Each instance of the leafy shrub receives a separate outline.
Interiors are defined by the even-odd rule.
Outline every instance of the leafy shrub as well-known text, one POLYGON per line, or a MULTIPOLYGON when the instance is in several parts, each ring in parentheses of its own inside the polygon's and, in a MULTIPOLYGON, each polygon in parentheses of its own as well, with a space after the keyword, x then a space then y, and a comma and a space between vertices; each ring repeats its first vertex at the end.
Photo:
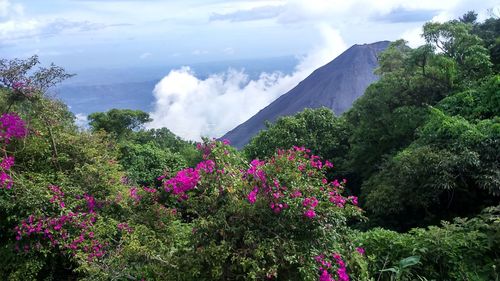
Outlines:
POLYGON ((353 238, 357 243, 365 248, 369 262, 369 269, 372 276, 382 275, 380 280, 390 280, 390 274, 379 272, 410 256, 420 256, 420 263, 411 267, 410 271, 414 274, 432 280, 497 280, 500 274, 497 267, 500 262, 499 254, 500 244, 500 208, 496 206, 485 210, 480 216, 470 219, 456 219, 451 223, 443 222, 442 226, 431 226, 426 229, 420 228, 414 229, 406 233, 398 233, 393 231, 377 228, 364 232, 357 233, 353 238))

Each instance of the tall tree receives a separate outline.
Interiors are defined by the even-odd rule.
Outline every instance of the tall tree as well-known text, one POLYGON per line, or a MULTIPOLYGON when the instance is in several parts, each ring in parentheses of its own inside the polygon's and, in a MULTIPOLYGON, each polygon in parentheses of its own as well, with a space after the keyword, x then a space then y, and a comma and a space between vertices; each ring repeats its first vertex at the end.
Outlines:
POLYGON ((149 114, 140 110, 122 109, 112 109, 107 112, 99 112, 90 114, 88 117, 90 121, 89 124, 94 131, 103 130, 109 133, 114 135, 118 139, 122 138, 128 135, 133 131, 143 128, 144 124, 151 121, 149 114))

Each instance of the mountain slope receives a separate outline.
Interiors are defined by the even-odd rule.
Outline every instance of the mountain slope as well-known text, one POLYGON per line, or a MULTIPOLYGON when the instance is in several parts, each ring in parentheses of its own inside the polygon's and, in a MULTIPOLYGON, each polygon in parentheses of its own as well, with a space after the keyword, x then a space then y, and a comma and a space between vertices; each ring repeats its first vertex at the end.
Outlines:
POLYGON ((390 41, 382 41, 370 44, 354 45, 332 61, 316 70, 291 90, 277 99, 248 120, 227 133, 221 139, 228 139, 234 147, 241 148, 249 142, 252 137, 265 127, 265 121, 273 122, 280 116, 292 115, 306 108, 316 108, 325 106, 332 109, 336 114, 340 115, 351 107, 353 102, 362 95, 367 87, 379 78, 373 72, 377 65, 377 55, 389 45, 390 41))

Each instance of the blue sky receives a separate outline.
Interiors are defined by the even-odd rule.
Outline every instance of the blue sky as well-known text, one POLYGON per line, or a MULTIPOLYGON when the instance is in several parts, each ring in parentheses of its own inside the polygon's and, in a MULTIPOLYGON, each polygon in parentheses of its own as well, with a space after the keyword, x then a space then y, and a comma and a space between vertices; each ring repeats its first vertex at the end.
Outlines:
POLYGON ((498 1, 494 0, 422 0, 418 1, 394 0, 256 0, 252 1, 226 0, 185 0, 179 1, 159 0, 0 0, 0 58, 23 57, 38 53, 44 62, 51 62, 74 69, 98 67, 120 67, 171 64, 189 64, 200 62, 306 54, 318 44, 322 37, 321 30, 326 27, 337 30, 347 45, 397 39, 403 37, 417 44, 420 25, 429 20, 443 20, 454 18, 472 9, 484 14, 488 8, 499 8, 498 1))

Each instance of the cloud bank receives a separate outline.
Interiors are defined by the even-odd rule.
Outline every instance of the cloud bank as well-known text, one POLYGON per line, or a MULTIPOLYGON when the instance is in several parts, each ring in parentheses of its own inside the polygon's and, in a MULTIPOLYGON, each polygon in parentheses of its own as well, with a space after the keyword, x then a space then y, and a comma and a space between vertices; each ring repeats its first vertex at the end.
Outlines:
POLYGON ((173 70, 155 86, 154 95, 156 100, 154 110, 150 115, 154 121, 149 124, 149 128, 167 127, 173 132, 183 138, 191 140, 200 140, 202 136, 213 137, 219 137, 248 119, 277 98, 291 89, 316 69, 332 60, 347 48, 338 31, 327 26, 320 26, 319 28, 324 38, 321 47, 315 48, 302 58, 292 74, 286 75, 279 72, 269 73, 262 73, 258 79, 252 80, 241 70, 230 69, 224 73, 212 75, 205 79, 198 79, 193 71, 188 66, 173 70))

